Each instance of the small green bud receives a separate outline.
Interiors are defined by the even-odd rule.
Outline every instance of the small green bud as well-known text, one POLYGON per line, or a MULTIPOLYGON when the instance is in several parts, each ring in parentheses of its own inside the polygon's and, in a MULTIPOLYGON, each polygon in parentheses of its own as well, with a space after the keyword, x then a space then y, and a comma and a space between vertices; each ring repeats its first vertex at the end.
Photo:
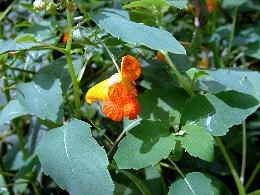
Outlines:
POLYGON ((47 4, 45 0, 35 0, 33 3, 33 5, 34 9, 38 11, 42 10, 46 8, 47 4))
POLYGON ((61 9, 65 9, 67 6, 67 0, 59 0, 59 4, 61 9))
POLYGON ((47 5, 46 10, 46 11, 50 13, 51 14, 55 14, 56 13, 57 5, 53 2, 51 2, 47 5))
POLYGON ((75 1, 73 1, 69 3, 68 7, 71 12, 72 10, 72 12, 77 10, 77 5, 75 1))

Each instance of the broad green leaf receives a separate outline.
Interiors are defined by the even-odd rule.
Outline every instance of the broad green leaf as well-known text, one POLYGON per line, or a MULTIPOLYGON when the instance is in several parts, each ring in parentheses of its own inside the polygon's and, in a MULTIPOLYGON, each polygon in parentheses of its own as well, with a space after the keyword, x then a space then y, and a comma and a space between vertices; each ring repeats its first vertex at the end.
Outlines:
POLYGON ((24 41, 26 38, 22 36, 15 38, 17 39, 11 40, 0 40, 0 54, 12 51, 16 51, 29 49, 38 46, 40 46, 40 44, 34 42, 30 42, 24 41))
POLYGON ((221 136, 225 135, 230 127, 240 124, 244 120, 250 115, 256 111, 259 106, 259 101, 252 96, 235 91, 225 91, 215 95, 210 94, 202 95, 197 95, 187 102, 183 110, 181 121, 182 125, 193 123, 205 128, 214 136, 221 136))
POLYGON ((209 134, 205 128, 200 127, 196 125, 189 125, 182 127, 181 131, 185 132, 184 133, 183 135, 180 135, 175 138, 179 140, 180 140, 182 147, 186 149, 188 153, 192 156, 201 158, 202 159, 210 162, 213 161, 214 155, 214 138, 209 134))
POLYGON ((54 79, 51 75, 43 74, 35 76, 34 80, 30 82, 26 83, 19 83, 17 86, 17 92, 16 97, 20 104, 32 115, 34 115, 44 120, 47 119, 56 122, 62 122, 63 114, 64 113, 63 106, 63 102, 62 91, 60 85, 61 85, 59 79, 54 79))
MULTIPOLYGON (((65 93, 68 89, 72 81, 69 73, 67 63, 65 58, 60 58, 54 61, 50 64, 41 68, 38 72, 39 75, 43 74, 44 75, 50 75, 49 79, 59 79, 61 83, 61 87, 63 92, 65 93)), ((76 55, 72 55, 72 59, 74 70, 77 76, 80 70, 82 60, 80 56, 76 55)))
POLYGON ((71 194, 112 194, 114 186, 107 168, 109 163, 104 149, 100 147, 92 136, 90 126, 82 121, 74 119, 71 121, 66 123, 61 127, 49 131, 41 141, 37 149, 37 153, 44 172, 45 174, 50 176, 61 188, 66 190, 71 194))
POLYGON ((131 168, 136 169, 140 169, 148 166, 157 164, 161 160, 169 155, 172 149, 174 149, 175 143, 175 139, 173 134, 168 131, 161 122, 157 121, 150 121, 142 121, 141 124, 135 127, 128 132, 126 136, 119 144, 118 149, 114 157, 114 159, 119 169, 129 169, 131 168))
POLYGON ((143 45, 156 50, 162 50, 177 54, 187 54, 183 46, 168 32, 164 30, 148 26, 130 21, 129 16, 128 18, 127 12, 116 10, 109 9, 111 10, 103 10, 91 15, 92 18, 99 27, 104 30, 111 35, 131 44, 139 45, 143 45))
POLYGON ((11 100, 3 109, 0 114, 0 125, 10 122, 11 120, 20 116, 26 115, 30 113, 16 100, 11 100))
POLYGON ((242 70, 234 70, 221 69, 217 70, 206 70, 204 71, 210 75, 208 76, 202 77, 199 82, 200 88, 201 88, 210 92, 217 93, 226 90, 235 90, 243 93, 252 95, 257 96, 260 100, 260 85, 258 84, 260 81, 260 73, 256 71, 242 70))
POLYGON ((231 6, 238 6, 243 4, 247 2, 247 0, 223 0, 223 5, 224 7, 231 6))
POLYGON ((15 40, 17 44, 19 44, 29 42, 36 42, 36 38, 33 36, 29 34, 25 34, 19 37, 15 40))
POLYGON ((171 5, 180 9, 183 9, 186 5, 188 2, 188 0, 164 0, 171 5))
POLYGON ((211 183, 211 179, 210 179, 203 174, 199 172, 191 172, 193 173, 188 173, 185 177, 185 179, 180 179, 171 184, 170 189, 168 193, 168 195, 214 195, 213 188, 212 190, 211 183))
POLYGON ((140 94, 138 98, 140 103, 141 109, 140 117, 144 119, 153 119, 158 120, 158 119, 166 123, 169 123, 169 114, 174 110, 180 113, 183 106, 185 102, 189 97, 184 90, 176 88, 166 88, 164 89, 159 89, 147 90, 142 94, 140 94))

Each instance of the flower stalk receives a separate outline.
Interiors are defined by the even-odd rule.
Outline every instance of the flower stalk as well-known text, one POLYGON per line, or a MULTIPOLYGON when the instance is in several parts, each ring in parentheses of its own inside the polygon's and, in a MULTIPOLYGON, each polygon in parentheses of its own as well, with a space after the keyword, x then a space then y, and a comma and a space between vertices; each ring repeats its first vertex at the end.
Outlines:
POLYGON ((75 113, 78 118, 80 115, 80 96, 79 83, 73 66, 72 59, 70 51, 71 50, 72 38, 72 22, 73 14, 69 8, 66 8, 67 21, 69 34, 66 46, 66 50, 65 54, 68 67, 68 68, 71 78, 73 85, 73 90, 75 101, 75 113))

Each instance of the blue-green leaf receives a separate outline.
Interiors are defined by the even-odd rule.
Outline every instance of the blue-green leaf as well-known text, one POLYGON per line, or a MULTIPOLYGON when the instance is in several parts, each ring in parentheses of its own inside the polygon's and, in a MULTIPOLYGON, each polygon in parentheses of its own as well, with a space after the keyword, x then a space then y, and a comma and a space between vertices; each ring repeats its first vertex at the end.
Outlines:
POLYGON ((104 149, 100 147, 92 136, 90 126, 82 121, 75 119, 58 128, 50 130, 42 140, 37 149, 37 153, 45 174, 49 175, 61 188, 66 190, 71 194, 79 195, 80 194, 84 195, 90 194, 95 195, 106 194, 108 195, 113 193, 114 186, 107 168, 109 163, 104 149))
POLYGON ((203 174, 199 172, 193 172, 187 174, 184 179, 180 179, 171 184, 170 189, 168 193, 168 195, 214 195, 214 193, 211 184, 211 179, 210 179, 203 174))
POLYGON ((44 74, 40 74, 35 77, 33 81, 26 83, 19 83, 17 86, 17 92, 16 97, 20 104, 32 115, 34 115, 44 120, 47 119, 56 122, 62 122, 63 114, 64 113, 63 106, 63 102, 62 91, 60 85, 61 85, 59 80, 54 78, 50 75, 44 74))
POLYGON ((30 113, 16 100, 11 100, 4 108, 1 112, 0 115, 0 125, 10 122, 11 120, 20 116, 26 115, 30 113))
POLYGON ((136 169, 140 169, 146 167, 150 165, 154 165, 164 158, 168 157, 172 149, 174 149, 175 143, 175 138, 173 134, 168 131, 161 122, 157 121, 141 121, 141 124, 135 127, 128 132, 126 136, 119 144, 118 149, 114 157, 116 163, 119 169, 129 169, 131 168, 136 169))
POLYGON ((170 52, 177 54, 187 54, 183 46, 168 32, 164 30, 148 26, 130 21, 129 17, 126 12, 118 10, 114 10, 110 9, 111 10, 103 10, 91 15, 92 18, 99 27, 104 30, 111 35, 131 44, 139 45, 143 45, 156 50, 162 50, 170 52))

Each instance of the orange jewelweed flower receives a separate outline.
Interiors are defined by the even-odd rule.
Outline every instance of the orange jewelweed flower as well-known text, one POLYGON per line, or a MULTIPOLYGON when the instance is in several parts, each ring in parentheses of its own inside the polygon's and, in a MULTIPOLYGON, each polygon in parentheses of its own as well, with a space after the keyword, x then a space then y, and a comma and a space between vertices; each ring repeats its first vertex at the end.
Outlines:
POLYGON ((64 32, 62 40, 62 42, 66 44, 68 39, 69 33, 68 32, 64 32))
POLYGON ((127 55, 122 58, 121 69, 120 73, 116 73, 109 78, 97 84, 89 89, 85 97, 86 102, 90 104, 95 101, 102 101, 102 110, 105 116, 115 121, 121 121, 124 116, 131 120, 136 118, 140 111, 140 107, 137 98, 136 98, 138 93, 135 87, 135 80, 137 80, 141 73, 140 63, 133 56, 127 55))
POLYGON ((212 13, 215 8, 217 5, 217 0, 206 0, 206 5, 209 13, 212 13))

